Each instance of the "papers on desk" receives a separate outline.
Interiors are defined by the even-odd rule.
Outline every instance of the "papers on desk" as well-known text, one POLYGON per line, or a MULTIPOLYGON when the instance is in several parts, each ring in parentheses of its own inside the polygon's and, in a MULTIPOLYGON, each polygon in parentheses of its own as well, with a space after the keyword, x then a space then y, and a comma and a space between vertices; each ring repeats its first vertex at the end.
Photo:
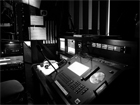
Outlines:
MULTIPOLYGON (((52 66, 47 63, 46 64, 46 60, 44 64, 43 62, 43 66, 37 65, 38 70, 42 72, 44 75, 48 75, 52 73, 54 70, 55 72, 54 68, 52 66), (45 68, 46 65, 49 65, 48 68, 45 68)), ((57 62, 53 62, 53 64, 51 61, 52 65, 56 68, 55 69, 59 69, 58 68, 57 62)))

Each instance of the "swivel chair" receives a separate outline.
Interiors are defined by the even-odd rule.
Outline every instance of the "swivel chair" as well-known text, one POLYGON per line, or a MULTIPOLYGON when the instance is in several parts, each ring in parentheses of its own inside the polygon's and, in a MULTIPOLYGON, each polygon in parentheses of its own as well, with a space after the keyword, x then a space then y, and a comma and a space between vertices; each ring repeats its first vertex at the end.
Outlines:
POLYGON ((0 85, 1 101, 1 104, 13 104, 17 103, 17 102, 19 99, 20 95, 24 90, 24 88, 20 82, 16 80, 6 80, 8 81, 1 82, 0 85))

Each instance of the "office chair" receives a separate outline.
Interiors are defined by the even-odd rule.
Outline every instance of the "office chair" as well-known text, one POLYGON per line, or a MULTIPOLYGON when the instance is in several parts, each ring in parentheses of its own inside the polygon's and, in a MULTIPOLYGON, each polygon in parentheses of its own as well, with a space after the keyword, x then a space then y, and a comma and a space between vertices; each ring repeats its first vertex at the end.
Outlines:
POLYGON ((20 94, 24 91, 24 88, 20 82, 16 80, 6 80, 8 81, 1 82, 0 85, 1 101, 1 104, 10 104, 8 103, 13 104, 14 104, 18 102, 20 98, 20 94))

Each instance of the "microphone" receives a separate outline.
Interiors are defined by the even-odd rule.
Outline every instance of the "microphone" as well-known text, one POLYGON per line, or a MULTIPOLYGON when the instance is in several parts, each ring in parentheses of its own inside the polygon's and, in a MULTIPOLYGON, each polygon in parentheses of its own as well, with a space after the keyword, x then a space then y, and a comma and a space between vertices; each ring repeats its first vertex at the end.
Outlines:
POLYGON ((38 50, 39 51, 40 51, 43 56, 53 68, 57 73, 57 70, 55 68, 49 60, 45 55, 43 51, 43 50, 40 45, 36 45, 36 46, 38 50))

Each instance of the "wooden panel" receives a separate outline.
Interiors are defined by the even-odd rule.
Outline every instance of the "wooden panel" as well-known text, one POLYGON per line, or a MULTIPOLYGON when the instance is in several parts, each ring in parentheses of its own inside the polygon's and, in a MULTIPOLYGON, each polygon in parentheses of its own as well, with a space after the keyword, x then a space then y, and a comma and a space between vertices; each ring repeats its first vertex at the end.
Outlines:
POLYGON ((88 33, 88 1, 83 1, 83 32, 84 34, 88 33))
POLYGON ((107 7, 108 1, 100 1, 100 33, 101 35, 105 35, 106 33, 106 29, 107 15, 107 7))
POLYGON ((74 16, 74 25, 77 33, 79 33, 79 1, 74 1, 74 9, 75 7, 74 16))

